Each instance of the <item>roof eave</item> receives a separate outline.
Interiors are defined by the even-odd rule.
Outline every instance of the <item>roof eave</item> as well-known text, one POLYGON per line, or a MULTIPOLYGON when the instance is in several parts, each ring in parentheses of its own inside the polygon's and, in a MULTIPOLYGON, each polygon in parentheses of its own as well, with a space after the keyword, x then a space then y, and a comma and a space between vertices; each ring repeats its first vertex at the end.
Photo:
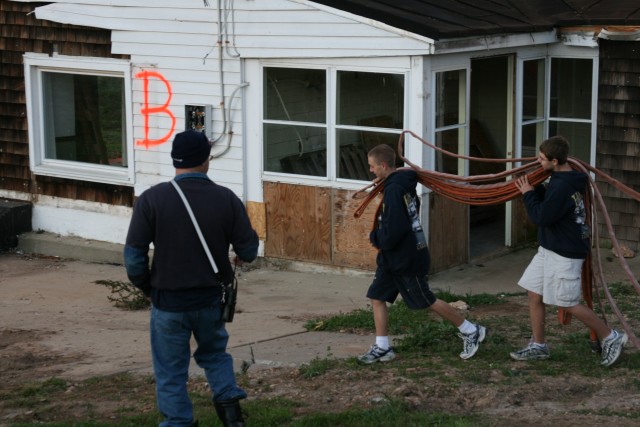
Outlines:
POLYGON ((420 35, 420 34, 389 25, 379 21, 358 15, 308 0, 289 0, 294 2, 309 5, 317 9, 339 16, 343 17, 388 31, 392 32, 401 36, 414 39, 432 45, 435 43, 435 39, 420 35))
POLYGON ((556 29, 551 29, 547 31, 507 34, 496 34, 483 36, 479 36, 445 39, 436 41, 434 47, 435 49, 434 54, 444 54, 485 50, 490 50, 504 48, 508 48, 555 43, 559 41, 556 29))

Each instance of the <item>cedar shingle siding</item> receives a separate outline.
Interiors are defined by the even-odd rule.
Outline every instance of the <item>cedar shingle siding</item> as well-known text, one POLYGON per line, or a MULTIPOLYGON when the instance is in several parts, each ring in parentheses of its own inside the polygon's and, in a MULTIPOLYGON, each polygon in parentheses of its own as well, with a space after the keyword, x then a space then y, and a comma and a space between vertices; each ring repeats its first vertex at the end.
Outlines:
POLYGON ((118 205, 131 206, 133 202, 133 189, 128 187, 33 175, 30 171, 24 75, 24 69, 22 55, 26 52, 45 53, 52 54, 55 48, 60 55, 100 57, 123 57, 110 54, 110 31, 106 30, 60 24, 35 19, 34 14, 28 15, 32 10, 47 3, 22 3, 0 0, 0 189, 118 205))
MULTIPOLYGON (((598 114, 597 158, 596 163, 597 168, 635 190, 640 192, 640 43, 602 40, 600 44, 600 68, 598 114)), ((609 185, 600 183, 600 188, 618 239, 621 244, 625 244, 635 251, 640 250, 640 203, 630 199, 609 185)), ((601 215, 599 219, 601 237, 607 239, 608 233, 601 215)))

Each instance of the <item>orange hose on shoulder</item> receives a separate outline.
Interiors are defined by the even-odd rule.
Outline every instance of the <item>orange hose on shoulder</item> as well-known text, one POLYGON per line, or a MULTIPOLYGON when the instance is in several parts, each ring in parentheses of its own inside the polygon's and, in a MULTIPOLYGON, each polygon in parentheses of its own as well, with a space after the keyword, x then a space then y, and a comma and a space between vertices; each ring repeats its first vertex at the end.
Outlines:
MULTIPOLYGON (((537 186, 550 176, 537 162, 535 157, 512 159, 497 159, 481 158, 459 155, 448 151, 429 143, 411 131, 405 129, 400 135, 398 143, 399 157, 416 172, 420 183, 436 193, 460 203, 477 206, 502 204, 521 195, 515 184, 514 178, 526 173, 531 186, 537 186), (411 162, 403 156, 403 145, 406 133, 412 136, 430 148, 447 156, 471 161, 497 163, 526 163, 518 167, 498 173, 487 175, 461 176, 423 169, 411 162)), ((585 173, 589 176, 589 185, 585 200, 586 215, 594 235, 594 241, 598 244, 597 224, 590 223, 596 215, 596 205, 600 208, 614 248, 620 255, 621 250, 600 192, 590 173, 600 178, 636 201, 640 201, 640 193, 623 184, 584 162, 571 156, 568 161, 572 168, 585 173)), ((600 257, 599 246, 596 246, 596 258, 590 251, 583 266, 582 283, 582 292, 587 306, 593 309, 593 289, 601 290, 631 341, 639 349, 640 342, 619 309, 608 288, 602 272, 602 263, 600 257)), ((384 188, 384 180, 373 183, 354 193, 353 198, 364 198, 354 213, 354 217, 359 218, 370 203, 384 188)), ((636 291, 640 296, 640 285, 623 257, 618 256, 619 262, 636 291)), ((560 324, 569 324, 572 315, 563 309, 559 309, 558 317, 560 324)), ((592 343, 598 341, 594 331, 590 330, 592 343)), ((374 223, 378 220, 376 212, 374 223)))

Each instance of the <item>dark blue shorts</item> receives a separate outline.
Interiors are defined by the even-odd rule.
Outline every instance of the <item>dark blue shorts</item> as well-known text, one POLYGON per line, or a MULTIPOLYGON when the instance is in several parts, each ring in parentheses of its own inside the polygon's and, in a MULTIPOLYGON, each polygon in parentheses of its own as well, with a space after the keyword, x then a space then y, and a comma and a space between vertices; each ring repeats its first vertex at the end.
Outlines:
POLYGON ((367 298, 393 303, 400 293, 408 308, 413 309, 423 309, 429 307, 436 301, 436 297, 429 287, 427 275, 421 276, 400 276, 382 272, 378 269, 376 272, 374 279, 367 292, 367 298))

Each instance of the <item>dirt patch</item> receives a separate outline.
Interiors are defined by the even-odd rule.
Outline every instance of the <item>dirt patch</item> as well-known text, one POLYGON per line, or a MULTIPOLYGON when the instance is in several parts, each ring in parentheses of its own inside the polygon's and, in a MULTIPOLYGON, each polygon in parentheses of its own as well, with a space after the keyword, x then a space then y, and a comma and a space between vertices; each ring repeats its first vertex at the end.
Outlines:
MULTIPOLYGON (((354 408, 370 408, 385 404, 391 399, 401 399, 414 411, 465 415, 476 414, 491 419, 492 426, 522 426, 547 425, 570 426, 599 425, 636 426, 640 396, 635 377, 615 377, 596 380, 575 375, 567 375, 557 378, 538 378, 535 382, 516 385, 491 385, 492 379, 482 385, 468 383, 452 384, 445 380, 422 380, 411 379, 413 375, 421 373, 419 369, 400 371, 391 365, 373 371, 334 369, 312 378, 306 377, 299 368, 281 368, 250 370, 241 380, 252 400, 286 399, 301 404, 295 411, 297 415, 338 412, 354 408)), ((26 422, 45 421, 49 422, 87 419, 112 421, 124 414, 155 412, 153 381, 147 376, 135 375, 128 377, 105 378, 99 382, 68 383, 58 395, 50 395, 34 410, 23 410, 0 403, 5 420, 26 422)), ((80 357, 75 359, 66 356, 45 354, 36 345, 29 354, 15 355, 13 364, 5 364, 3 359, 1 375, 8 380, 0 386, 0 393, 40 382, 63 371, 41 366, 88 362, 80 357)), ((189 387, 191 391, 208 392, 208 386, 203 378, 193 378, 189 387)), ((13 331, 11 341, 18 335, 25 339, 23 345, 36 335, 28 331, 13 331)), ((502 382, 503 374, 495 371, 496 382, 502 382)))
POLYGON ((57 365, 81 361, 82 355, 73 356, 58 354, 50 351, 40 343, 42 337, 49 334, 37 331, 8 329, 10 330, 0 330, 0 376, 4 379, 0 383, 0 387, 4 388, 18 385, 37 380, 44 377, 56 375, 64 371, 57 365))
MULTIPOLYGON (((4 312, 0 335, 0 426, 15 422, 31 422, 91 419, 109 422, 124 414, 155 412, 154 385, 148 371, 140 369, 141 360, 149 367, 148 345, 139 338, 146 335, 148 312, 134 313, 114 309, 107 298, 108 290, 92 283, 97 278, 125 279, 122 267, 100 266, 105 270, 96 276, 95 267, 84 277, 81 265, 72 265, 86 286, 65 290, 64 282, 69 279, 66 268, 71 261, 3 254, 0 263, 0 309, 4 312), (7 397, 36 384, 60 388, 59 393, 48 394, 47 398, 24 408, 23 404, 7 397), (19 279, 22 286, 7 288, 8 278, 19 279), (113 375, 113 366, 119 366, 125 374, 113 375), (6 310, 11 310, 19 320, 10 317, 6 310), (132 330, 138 334, 126 335, 125 330, 132 330), (108 365, 112 370, 105 374, 104 365, 108 365), (51 379, 64 378, 60 382, 51 379)), ((398 363, 355 369, 343 363, 310 377, 300 368, 250 368, 239 379, 253 400, 284 398, 302 404, 295 409, 299 414, 334 412, 383 405, 391 399, 399 399, 415 410, 466 415, 475 414, 491 419, 492 426, 537 425, 579 426, 614 423, 618 426, 638 426, 640 417, 640 386, 635 365, 612 368, 611 375, 591 377, 568 371, 556 376, 530 375, 525 364, 512 363, 505 368, 485 369, 482 379, 474 378, 473 360, 458 366, 447 366, 431 356, 427 350, 424 355, 435 365, 403 363, 401 354, 398 363)), ((528 316, 525 296, 509 296, 504 303, 472 308, 472 317, 479 320, 528 316)), ((582 329, 577 321, 560 331, 553 313, 548 314, 550 337, 561 337, 582 329)), ((523 330, 504 322, 501 337, 507 336, 511 344, 525 339, 523 330)), ((305 314, 274 315, 292 322, 303 323, 313 318, 305 314)), ((192 378, 190 388, 194 391, 208 391, 208 385, 201 378, 192 378)), ((637 356, 637 351, 628 348, 627 357, 637 356)))
POLYGON ((341 412, 350 408, 372 407, 384 404, 391 398, 404 400, 413 410, 435 413, 444 413, 464 415, 477 414, 491 419, 492 426, 556 425, 561 426, 580 426, 613 423, 620 426, 638 426, 637 418, 626 419, 620 416, 626 414, 637 417, 640 393, 629 393, 629 387, 634 387, 631 381, 626 381, 619 378, 605 379, 597 382, 577 376, 566 376, 559 378, 544 378, 532 384, 525 384, 519 387, 476 385, 466 383, 457 385, 439 381, 414 381, 390 367, 383 371, 369 372, 342 371, 326 373, 320 377, 308 379, 303 377, 297 369, 279 369, 256 372, 251 375, 250 387, 252 399, 265 399, 279 397, 288 398, 306 404, 297 410, 299 414, 314 413, 341 412))

